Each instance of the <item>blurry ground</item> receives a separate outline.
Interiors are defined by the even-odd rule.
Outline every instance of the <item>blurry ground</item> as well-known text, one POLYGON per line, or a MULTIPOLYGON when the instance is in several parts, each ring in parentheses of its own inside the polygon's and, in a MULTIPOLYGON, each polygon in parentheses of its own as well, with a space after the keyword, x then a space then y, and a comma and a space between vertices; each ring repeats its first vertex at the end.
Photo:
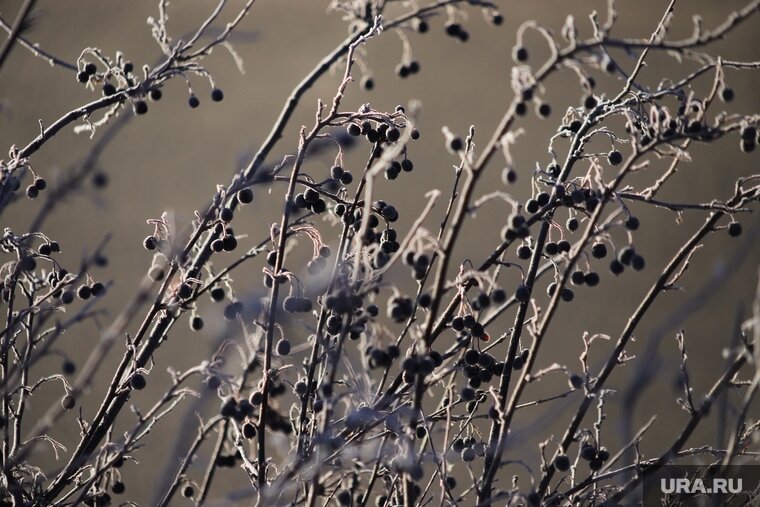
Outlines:
MULTIPOLYGON (((226 51, 219 49, 206 62, 226 97, 221 104, 211 104, 206 82, 193 81, 202 107, 190 110, 184 83, 175 79, 164 90, 164 100, 150 104, 149 114, 129 122, 118 141, 109 146, 99 161, 112 182, 104 192, 91 189, 70 200, 43 229, 64 245, 63 259, 73 264, 108 233, 110 268, 103 272, 115 283, 107 302, 112 313, 124 306, 151 261, 139 243, 151 231, 144 221, 172 210, 178 224, 186 224, 194 210, 203 206, 217 184, 225 184, 263 139, 293 86, 347 34, 338 14, 326 14, 326 2, 313 0, 259 0, 232 40, 245 63, 246 73, 240 76, 226 51)), ((410 36, 422 73, 402 81, 392 71, 401 58, 401 41, 389 32, 366 46, 377 89, 369 93, 351 85, 346 107, 368 102, 382 111, 417 98, 423 103, 420 124, 423 140, 411 147, 416 170, 385 194, 402 210, 401 224, 409 225, 424 204, 423 193, 436 187, 448 194, 453 177, 452 160, 442 148, 441 126, 463 134, 470 124, 476 126, 476 147, 484 145, 512 97, 508 82, 516 27, 526 19, 537 19, 558 32, 567 14, 574 14, 584 36, 589 34, 588 15, 594 8, 604 12, 605 2, 535 0, 531 2, 500 2, 506 21, 502 27, 491 27, 475 10, 466 26, 472 38, 464 45, 442 35, 443 18, 432 21, 431 34, 410 36)), ((712 276, 726 269, 741 245, 747 255, 719 292, 701 301, 703 305, 676 328, 685 328, 694 386, 700 394, 715 380, 723 363, 719 350, 729 342, 740 301, 750 301, 757 282, 758 242, 730 241, 723 233, 705 242, 682 283, 687 292, 665 294, 639 327, 630 354, 641 352, 642 343, 712 276)), ((543 367, 557 360, 576 368, 581 332, 606 333, 616 338, 641 297, 678 246, 703 222, 701 213, 687 213, 678 225, 671 214, 633 205, 643 224, 635 243, 649 263, 644 275, 613 278, 601 267, 603 282, 594 292, 580 288, 574 304, 562 305, 544 351, 543 367)), ((159 54, 145 19, 157 15, 155 1, 40 0, 35 27, 26 37, 70 62, 87 46, 98 47, 110 56, 120 49, 136 66, 153 63, 159 54)), ((73 107, 94 98, 68 72, 48 66, 17 45, 0 75, 0 149, 25 144, 39 132, 38 118, 47 125, 73 107)), ((730 195, 735 177, 757 171, 759 157, 740 154, 736 138, 706 148, 694 148, 694 163, 686 164, 660 195, 663 200, 682 201, 730 195)), ((513 152, 520 180, 511 190, 521 200, 529 195, 529 176, 536 163, 547 164, 546 144, 565 108, 579 104, 576 78, 563 72, 550 80, 546 92, 555 112, 550 120, 540 121, 532 113, 519 124, 527 131, 513 152)), ((636 416, 639 424, 654 414, 661 415, 644 448, 654 452, 670 440, 687 415, 674 404, 673 384, 677 371, 674 329, 669 329, 661 346, 661 380, 646 392, 636 416)), ((154 497, 150 485, 163 483, 160 476, 177 434, 185 425, 191 438, 197 420, 181 409, 174 418, 157 427, 141 455, 142 466, 128 465, 124 471, 130 499, 147 506, 154 497)), ((166 367, 184 368, 206 358, 219 330, 213 323, 220 310, 209 306, 200 310, 212 323, 202 335, 191 334, 184 320, 175 328, 168 344, 160 349, 149 387, 132 401, 146 407, 166 381, 166 367)), ((465 228, 455 265, 467 258, 477 263, 497 245, 507 212, 503 205, 492 204, 479 212, 475 227, 465 228)), ((34 169, 54 183, 58 172, 85 156, 93 141, 67 128, 32 158, 34 169)), ((270 195, 258 190, 255 204, 238 213, 235 232, 250 235, 245 244, 261 241, 280 206, 281 187, 270 195)), ((648 37, 665 7, 665 1, 621 2, 616 36, 648 37)), ((298 126, 311 123, 317 98, 331 99, 339 78, 335 74, 322 80, 303 100, 272 160, 296 148, 298 126)), ((673 38, 691 34, 690 15, 699 12, 710 28, 743 2, 702 0, 679 4, 673 38)), ((530 427, 545 436, 565 428, 572 406, 561 402, 546 409, 527 409, 517 422, 517 435, 530 427)), ((710 49, 728 59, 758 59, 758 20, 753 18, 724 42, 710 49)), ((196 26, 212 8, 212 2, 176 1, 170 5, 169 29, 176 37, 196 26)), ((728 72, 728 81, 738 95, 730 110, 759 111, 759 74, 728 72)), ((25 232, 38 204, 28 201, 2 216, 1 226, 25 232)), ((82 357, 98 340, 97 330, 91 326, 63 341, 71 357, 82 357)), ((653 54, 644 75, 652 83, 676 68, 671 59, 653 54)), ((620 444, 616 417, 619 404, 613 397, 605 435, 611 448, 620 444)), ((495 160, 480 187, 482 193, 503 187, 500 181, 501 160, 495 160)), ((221 471, 214 492, 245 485, 239 472, 221 471)), ((242 284, 260 284, 260 263, 254 263, 234 276, 242 284)), ((526 40, 534 63, 546 55, 539 37, 531 32, 526 40)), ((72 415, 57 435, 70 447, 78 430, 72 415)), ((531 389, 528 394, 558 392, 565 380, 555 379, 531 389)), ((102 376, 84 407, 90 414, 109 378, 102 376)), ((14 19, 20 1, 0 0, 0 11, 6 20, 14 19)), ((535 465, 536 445, 521 446, 513 456, 535 465)), ((307 164, 311 174, 326 174, 330 158, 307 164)), ((358 171, 364 152, 351 153, 345 165, 358 171)), ((699 435, 707 443, 714 442, 715 426, 705 426, 699 435)), ((759 228, 754 217, 743 218, 747 234, 759 228)), ((491 330, 498 335, 510 325, 511 315, 491 330)), ((441 203, 428 225, 435 229, 444 207, 441 203)), ((600 89, 617 90, 620 84, 606 79, 600 89)), ((610 384, 622 389, 625 375, 618 374, 610 384)), ((130 414, 122 415, 120 430, 131 425, 130 414)), ((31 414, 44 411, 40 396, 31 414)), ((629 68, 633 61, 616 53, 629 68)), ((45 366, 58 369, 58 358, 45 366)), ((673 77, 686 75, 686 66, 673 77)), ((592 365, 605 356, 595 354, 592 365)))

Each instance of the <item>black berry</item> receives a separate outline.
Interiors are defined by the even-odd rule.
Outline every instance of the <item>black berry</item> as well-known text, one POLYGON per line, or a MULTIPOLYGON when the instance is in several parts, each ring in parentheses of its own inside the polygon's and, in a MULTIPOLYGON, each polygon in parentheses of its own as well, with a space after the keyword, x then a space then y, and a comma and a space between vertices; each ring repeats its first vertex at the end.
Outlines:
POLYGON ((148 109, 147 103, 143 100, 138 100, 134 102, 133 109, 135 114, 138 115, 143 115, 147 113, 148 109))
POLYGON ((528 60, 528 52, 526 48, 522 46, 516 46, 513 50, 513 58, 518 62, 524 62, 528 60))

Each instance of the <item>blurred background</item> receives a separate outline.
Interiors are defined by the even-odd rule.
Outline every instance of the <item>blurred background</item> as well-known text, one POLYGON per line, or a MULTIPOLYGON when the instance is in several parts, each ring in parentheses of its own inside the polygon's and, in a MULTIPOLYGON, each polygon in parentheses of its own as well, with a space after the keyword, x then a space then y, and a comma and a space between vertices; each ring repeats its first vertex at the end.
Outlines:
MULTIPOLYGON (((190 80, 202 105, 189 109, 186 84, 181 78, 170 81, 144 117, 131 118, 98 159, 98 172, 107 175, 109 184, 101 190, 88 181, 45 222, 41 230, 63 245, 62 262, 73 267, 108 234, 108 268, 93 271, 94 277, 114 284, 103 304, 108 314, 60 340, 60 352, 80 362, 99 340, 99 333, 129 300, 153 259, 140 243, 153 229, 145 223, 167 211, 179 229, 189 224, 195 211, 204 207, 217 186, 246 164, 268 132, 293 87, 348 34, 340 13, 328 12, 328 2, 313 0, 258 0, 230 39, 244 63, 245 73, 240 75, 230 54, 220 46, 205 62, 226 99, 212 104, 207 81, 190 80)), ((382 111, 419 99, 421 140, 410 146, 416 169, 392 185, 384 181, 377 192, 400 209, 399 230, 405 231, 425 205, 424 193, 434 188, 450 194, 455 161, 444 148, 443 125, 462 136, 474 124, 476 151, 486 143, 512 98, 510 76, 517 26, 533 18, 558 34, 568 14, 574 16, 583 38, 591 35, 588 17, 594 10, 606 16, 606 1, 535 0, 531 2, 497 1, 506 22, 494 27, 474 8, 465 9, 470 40, 465 44, 444 35, 445 14, 432 19, 429 34, 408 33, 421 73, 402 80, 394 74, 404 49, 398 36, 389 30, 366 45, 366 72, 375 79, 375 90, 365 92, 356 82, 348 87, 346 109, 367 103, 382 111)), ((741 217, 746 234, 735 241, 722 232, 707 240, 681 281, 684 291, 665 293, 639 326, 628 354, 639 357, 651 340, 662 337, 656 358, 657 380, 642 393, 631 426, 634 430, 655 414, 658 418, 641 449, 649 457, 671 442, 688 415, 675 404, 679 359, 674 333, 684 328, 696 400, 715 382, 725 363, 720 351, 734 340, 737 316, 749 311, 758 279, 758 220, 747 213, 741 217)), ((616 339, 636 306, 674 252, 706 218, 702 212, 673 213, 634 204, 630 208, 643 222, 634 243, 648 261, 643 273, 612 277, 606 268, 608 261, 592 262, 603 278, 597 289, 578 288, 574 303, 561 305, 537 367, 559 362, 578 372, 582 332, 607 334, 616 339)), ((119 50, 138 67, 152 64, 162 55, 145 20, 158 14, 156 1, 40 0, 27 38, 60 58, 74 62, 84 48, 95 47, 111 57, 119 50)), ((25 145, 39 133, 39 120, 47 126, 70 109, 94 100, 98 94, 80 85, 72 72, 50 66, 17 45, 0 73, 0 150, 25 145)), ((495 157, 479 186, 478 196, 499 189, 522 201, 530 197, 530 178, 535 167, 550 162, 547 146, 566 109, 580 105, 583 93, 574 74, 564 70, 548 80, 543 97, 552 105, 553 115, 542 121, 532 111, 518 123, 524 132, 512 150, 519 181, 508 188, 501 181, 503 158, 495 157)), ((185 449, 196 432, 195 410, 207 415, 219 408, 207 391, 201 402, 188 401, 153 431, 139 455, 140 465, 128 464, 122 469, 129 499, 146 506, 155 501, 157 489, 176 468, 175 449, 185 449)), ((730 197, 736 177, 757 172, 759 155, 740 153, 738 136, 707 146, 693 146, 692 158, 660 192, 662 201, 691 202, 730 197)), ((130 401, 144 410, 158 398, 169 380, 167 368, 184 369, 208 357, 225 331, 220 307, 205 299, 198 311, 208 322, 203 332, 193 333, 183 317, 157 354, 148 387, 130 401)), ((522 412, 517 419, 509 457, 538 465, 538 442, 552 435, 560 436, 580 398, 572 397, 522 412)), ((469 217, 451 271, 468 259, 478 265, 500 242, 500 231, 510 211, 506 203, 493 201, 469 217)), ((85 157, 107 127, 90 138, 66 128, 31 158, 33 168, 55 187, 69 168, 85 157)), ((234 227, 245 249, 264 239, 281 209, 284 185, 255 188, 255 201, 237 214, 234 227)), ((313 122, 317 99, 331 100, 344 70, 340 65, 306 94, 269 162, 273 163, 296 149, 298 128, 313 122)), ((678 4, 669 38, 686 38, 693 32, 692 16, 702 15, 705 27, 712 28, 746 2, 694 0, 678 4)), ((619 16, 613 36, 648 38, 668 2, 661 0, 618 2, 619 16)), ((620 417, 630 374, 638 367, 635 359, 611 378, 609 386, 620 392, 609 399, 603 442, 615 452, 627 434, 620 417)), ((754 17, 707 51, 734 60, 758 60, 760 18, 754 17)), ((736 92, 735 102, 715 105, 735 113, 760 111, 760 73, 728 71, 726 81, 736 92)), ((197 27, 213 8, 215 2, 186 0, 169 3, 169 34, 178 38, 197 27)), ((688 61, 679 66, 669 55, 651 54, 641 81, 655 86, 664 76, 678 80, 696 67, 688 61)), ((26 233, 42 201, 23 200, 2 215, 2 226, 26 233)), ((233 273, 236 289, 243 295, 262 295, 261 260, 255 260, 233 273)), ((220 471, 210 498, 223 505, 225 495, 247 486, 240 469, 220 471)), ((525 401, 566 389, 567 376, 556 373, 529 387, 525 401)), ((82 403, 85 419, 94 412, 111 377, 107 365, 82 403)), ((73 449, 79 431, 74 413, 68 414, 52 436, 73 449)), ((58 385, 32 398, 30 422, 63 394, 58 385)), ((536 67, 550 54, 539 35, 528 32, 524 41, 536 67)), ((309 161, 304 169, 314 177, 325 178, 334 159, 333 152, 309 161)), ((721 445, 720 426, 712 421, 699 429, 694 442, 721 445)), ((364 146, 348 151, 344 165, 358 174, 367 153, 364 146)), ((599 84, 599 93, 617 93, 621 80, 592 72, 599 84)), ((631 182, 653 182, 666 165, 653 159, 650 166, 631 182)), ((8 23, 14 19, 21 1, 0 0, 0 13, 8 23)), ((409 294, 414 289, 401 265, 388 276, 409 294)), ((215 25, 216 34, 244 2, 233 0, 215 25)), ((302 242, 291 257, 289 269, 298 271, 309 247, 302 242)), ((598 368, 611 346, 599 343, 592 351, 590 363, 598 368)), ((440 200, 425 225, 435 232, 446 205, 440 200)), ((511 325, 513 311, 488 328, 497 337, 511 325)), ((61 355, 48 359, 37 373, 60 371, 61 355)), ((119 419, 115 436, 134 424, 134 417, 126 410, 119 419)), ((58 467, 48 449, 36 459, 49 471, 58 467)), ((206 462, 204 453, 189 471, 199 481, 206 462)), ((504 273, 500 283, 509 289, 518 283, 517 273, 504 273)), ((633 67, 633 57, 611 50, 624 69, 633 67)), ((704 95, 713 82, 708 76, 693 91, 704 95)), ((240 251, 220 255, 217 266, 236 259, 240 251)), ((501 483, 506 485, 516 470, 504 468, 501 483)), ((441 349, 452 344, 453 334, 440 337, 441 349)), ((118 346, 107 360, 114 364, 123 352, 118 346)), ((540 284, 539 304, 544 304, 546 281, 540 284)), ((335 229, 324 226, 323 235, 335 234, 335 229)))

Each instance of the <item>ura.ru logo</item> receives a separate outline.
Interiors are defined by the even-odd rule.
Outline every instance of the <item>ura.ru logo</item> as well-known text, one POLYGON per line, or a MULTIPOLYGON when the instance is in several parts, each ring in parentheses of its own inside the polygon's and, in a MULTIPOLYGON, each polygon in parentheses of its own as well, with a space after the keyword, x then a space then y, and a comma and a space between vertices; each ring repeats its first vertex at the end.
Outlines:
POLYGON ((668 494, 678 494, 682 493, 699 494, 724 493, 740 493, 742 490, 742 478, 733 478, 729 479, 723 478, 715 478, 711 480, 680 478, 661 478, 661 492, 668 494))

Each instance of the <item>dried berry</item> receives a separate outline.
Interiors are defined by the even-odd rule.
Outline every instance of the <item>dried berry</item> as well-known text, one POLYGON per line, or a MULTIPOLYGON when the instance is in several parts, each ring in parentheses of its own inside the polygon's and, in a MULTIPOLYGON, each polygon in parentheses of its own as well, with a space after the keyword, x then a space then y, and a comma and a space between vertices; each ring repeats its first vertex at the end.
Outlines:
POLYGON ((146 380, 144 375, 136 371, 130 378, 130 387, 136 390, 141 390, 145 388, 147 384, 146 380))
POLYGON ((570 460, 568 456, 563 454, 560 454, 555 457, 554 464, 556 469, 561 472, 565 472, 569 470, 571 464, 570 460))
POLYGON ((143 100, 138 100, 134 102, 133 107, 134 113, 137 115, 142 115, 146 114, 148 110, 148 106, 146 102, 143 100))
POLYGON ((515 292, 515 298, 518 302, 523 303, 527 302, 530 298, 530 289, 525 285, 519 285, 515 292))
POLYGON ((289 340, 283 338, 278 341, 276 348, 278 355, 282 356, 286 356, 290 353, 291 349, 291 345, 289 340))
POLYGON ((242 204, 248 204, 252 202, 254 197, 253 191, 250 188, 246 188, 238 191, 237 196, 238 201, 242 204))
POLYGON ((67 394, 61 399, 61 403, 62 407, 66 410, 70 410, 74 408, 76 404, 76 401, 73 395, 69 394, 67 394))
POLYGON ((528 52, 526 48, 522 46, 517 46, 513 48, 513 58, 518 62, 524 62, 528 60, 528 52))

